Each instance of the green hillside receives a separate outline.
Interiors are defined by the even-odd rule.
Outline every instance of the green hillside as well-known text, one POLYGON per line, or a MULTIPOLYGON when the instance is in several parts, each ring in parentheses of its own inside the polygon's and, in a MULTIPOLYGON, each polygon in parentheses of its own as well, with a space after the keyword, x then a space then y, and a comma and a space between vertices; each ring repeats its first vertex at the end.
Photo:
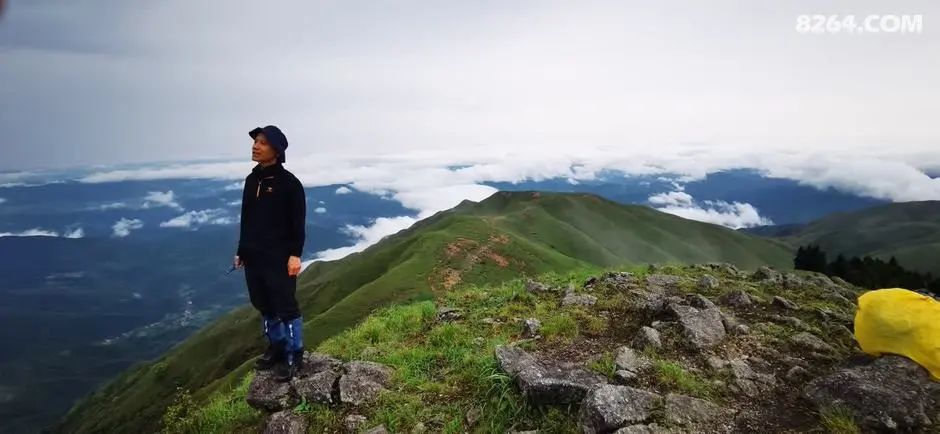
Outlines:
MULTIPOLYGON (((527 275, 606 267, 619 264, 675 262, 680 263, 725 262, 752 269, 764 264, 788 269, 793 258, 790 247, 718 226, 686 220, 645 207, 618 204, 592 195, 527 192, 500 192, 479 203, 465 201, 455 208, 435 215, 360 252, 337 261, 313 263, 299 278, 298 298, 305 316, 305 344, 310 348, 352 326, 377 309, 390 304, 431 299, 437 291, 445 291, 460 284, 497 283, 527 275)), ((204 400, 218 389, 235 387, 250 367, 250 359, 264 348, 256 312, 245 306, 227 314, 154 361, 129 370, 73 408, 58 429, 63 432, 151 432, 158 429, 159 420, 179 390, 190 390, 196 400, 204 400)))
POLYGON ((940 274, 940 222, 940 200, 889 204, 849 213, 839 213, 816 221, 804 227, 794 234, 783 239, 795 247, 812 243, 819 244, 829 255, 831 261, 838 254, 848 256, 863 256, 868 255, 888 259, 892 256, 896 257, 902 266, 909 269, 940 274))

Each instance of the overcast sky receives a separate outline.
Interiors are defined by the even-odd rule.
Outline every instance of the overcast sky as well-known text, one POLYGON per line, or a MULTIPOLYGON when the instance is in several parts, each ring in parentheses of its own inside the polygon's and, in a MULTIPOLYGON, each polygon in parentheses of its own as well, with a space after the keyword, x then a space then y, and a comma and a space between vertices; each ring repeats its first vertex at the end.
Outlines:
POLYGON ((915 162, 940 150, 940 20, 938 2, 676 1, 543 1, 223 1, 11 0, 0 20, 0 129, 3 133, 2 170, 82 164, 248 157, 247 130, 272 122, 285 129, 291 144, 288 155, 361 154, 446 150, 458 154, 472 148, 536 149, 545 154, 574 152, 583 148, 615 149, 620 153, 679 147, 766 155, 808 152, 847 155, 859 150, 887 150, 915 162), (798 14, 924 14, 923 34, 803 35, 794 30, 798 14))

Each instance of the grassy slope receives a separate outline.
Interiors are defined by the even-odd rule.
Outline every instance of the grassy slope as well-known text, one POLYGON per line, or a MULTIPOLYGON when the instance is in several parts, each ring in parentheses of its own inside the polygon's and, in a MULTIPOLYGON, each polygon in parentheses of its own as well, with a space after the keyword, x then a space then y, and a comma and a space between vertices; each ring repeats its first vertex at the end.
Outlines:
POLYGON ((907 268, 940 274, 940 262, 935 259, 940 256, 940 201, 926 201, 890 204, 850 213, 840 213, 819 220, 803 228, 797 233, 784 239, 794 246, 817 243, 834 259, 837 254, 841 253, 847 256, 857 256, 870 255, 885 258, 895 256, 901 264, 907 268))
MULTIPOLYGON (((312 347, 358 322, 377 309, 389 304, 432 298, 435 290, 446 289, 457 283, 497 283, 520 276, 629 263, 724 261, 750 268, 765 264, 788 267, 792 252, 783 245, 713 225, 690 221, 643 207, 622 205, 590 195, 517 192, 497 194, 478 204, 465 202, 455 209, 438 214, 388 238, 362 252, 337 261, 312 264, 299 279, 298 298, 305 316, 305 344, 312 347)), ((196 400, 205 400, 216 390, 236 387, 248 369, 250 359, 263 348, 256 314, 247 306, 227 314, 182 343, 157 360, 132 369, 73 408, 59 428, 65 432, 145 432, 155 430, 161 416, 179 389, 191 390, 196 400)))
MULTIPOLYGON (((646 318, 634 311, 635 294, 601 285, 592 292, 599 300, 595 307, 559 306, 558 294, 533 294, 526 291, 521 278, 494 285, 463 285, 440 295, 436 302, 424 301, 390 307, 376 312, 357 326, 322 342, 316 350, 346 360, 371 360, 394 368, 391 391, 381 396, 378 402, 359 409, 302 404, 294 411, 305 415, 311 426, 308 432, 342 432, 342 418, 353 412, 368 417, 367 427, 383 424, 392 432, 409 432, 420 422, 431 432, 459 433, 472 432, 498 433, 535 429, 547 433, 580 433, 576 423, 577 407, 528 407, 511 380, 498 369, 493 353, 494 346, 520 340, 520 318, 537 318, 542 324, 542 340, 519 343, 526 349, 538 351, 547 357, 582 363, 614 380, 616 347, 630 341, 646 318), (438 322, 436 313, 438 305, 460 308, 464 317, 454 322, 438 322), (467 425, 464 415, 473 407, 480 408, 481 420, 476 426, 467 425)), ((678 335, 665 331, 663 349, 643 351, 655 364, 639 386, 662 393, 680 393, 705 399, 728 408, 738 409, 748 398, 733 395, 724 385, 728 378, 703 366, 706 355, 688 349, 676 342, 678 335)), ((244 398, 251 373, 247 373, 236 388, 218 393, 205 405, 193 403, 171 419, 174 433, 209 433, 258 432, 265 415, 246 406, 244 398)), ((821 298, 824 293, 812 288, 773 288, 736 277, 690 267, 668 267, 658 272, 681 276, 680 292, 702 292, 695 283, 704 274, 721 276, 722 286, 704 292, 713 299, 736 287, 768 301, 770 294, 782 294, 805 306, 850 314, 852 307, 821 298)), ((730 337, 714 351, 718 354, 756 354, 759 346, 786 349, 786 339, 800 330, 763 321, 778 312, 768 307, 755 306, 739 313, 726 306, 726 314, 746 313, 755 330, 751 335, 730 337)), ((783 385, 761 399, 758 407, 781 416, 779 421, 768 421, 768 433, 784 422, 792 432, 805 432, 829 424, 832 417, 816 420, 811 409, 800 406, 777 408, 778 395, 797 396, 798 385, 783 385)), ((539 280, 556 286, 580 286, 586 277, 601 274, 593 268, 539 276, 539 280)), ((850 337, 840 333, 827 339, 843 358, 855 348, 850 337)), ((833 327, 809 311, 797 313, 818 335, 833 327)), ((627 268, 642 282, 649 271, 644 267, 627 268)), ((832 361, 814 363, 812 369, 821 373, 827 371, 832 361)), ((852 425, 851 417, 843 417, 835 421, 852 425)))

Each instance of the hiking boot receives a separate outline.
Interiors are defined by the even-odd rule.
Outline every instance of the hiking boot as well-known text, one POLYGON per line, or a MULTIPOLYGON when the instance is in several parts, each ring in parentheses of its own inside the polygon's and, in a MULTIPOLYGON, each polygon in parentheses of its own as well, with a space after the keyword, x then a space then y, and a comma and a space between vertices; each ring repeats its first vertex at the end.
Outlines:
POLYGON ((300 349, 293 352, 293 362, 297 372, 300 372, 304 367, 304 350, 300 349))
POLYGON ((274 372, 275 380, 279 382, 287 382, 291 380, 295 374, 296 369, 296 365, 289 363, 285 360, 282 360, 276 363, 274 372))
POLYGON ((255 363, 255 368, 260 371, 269 370, 273 368, 283 357, 283 352, 280 347, 281 346, 270 344, 262 355, 258 357, 255 363))

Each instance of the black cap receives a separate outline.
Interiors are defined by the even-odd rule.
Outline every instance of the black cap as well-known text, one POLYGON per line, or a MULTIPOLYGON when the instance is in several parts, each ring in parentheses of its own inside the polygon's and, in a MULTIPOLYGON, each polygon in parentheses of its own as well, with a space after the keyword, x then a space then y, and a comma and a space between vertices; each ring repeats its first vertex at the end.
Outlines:
POLYGON ((269 125, 268 126, 255 128, 249 132, 249 136, 254 140, 259 133, 263 133, 268 142, 278 153, 280 163, 286 162, 286 150, 288 146, 288 142, 286 137, 277 126, 269 125))

